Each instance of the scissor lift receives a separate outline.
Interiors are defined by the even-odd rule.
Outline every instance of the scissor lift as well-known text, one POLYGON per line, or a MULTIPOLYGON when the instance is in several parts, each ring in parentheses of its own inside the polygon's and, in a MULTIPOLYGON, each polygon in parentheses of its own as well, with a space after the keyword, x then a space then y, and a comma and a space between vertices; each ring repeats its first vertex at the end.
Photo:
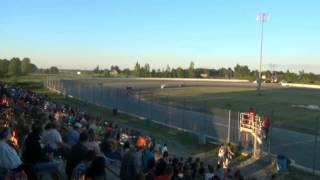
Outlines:
POLYGON ((250 141, 250 137, 253 141, 253 158, 257 158, 261 157, 263 146, 263 135, 262 124, 262 120, 261 116, 258 115, 253 113, 247 112, 243 112, 245 113, 240 113, 240 117, 239 121, 240 127, 240 142, 245 142, 246 145, 247 143, 247 149, 250 141))

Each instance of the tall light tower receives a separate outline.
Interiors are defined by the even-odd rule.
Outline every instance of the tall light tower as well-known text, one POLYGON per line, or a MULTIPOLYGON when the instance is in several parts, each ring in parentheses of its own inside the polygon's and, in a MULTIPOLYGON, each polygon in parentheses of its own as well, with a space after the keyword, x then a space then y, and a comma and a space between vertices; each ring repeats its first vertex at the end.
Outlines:
POLYGON ((268 13, 261 13, 257 15, 256 20, 261 23, 261 34, 260 51, 260 55, 259 72, 259 76, 257 84, 258 84, 257 89, 258 95, 261 95, 260 88, 261 90, 262 77, 261 79, 262 71, 261 73, 262 62, 263 46, 263 37, 264 27, 264 23, 267 22, 270 16, 268 13))

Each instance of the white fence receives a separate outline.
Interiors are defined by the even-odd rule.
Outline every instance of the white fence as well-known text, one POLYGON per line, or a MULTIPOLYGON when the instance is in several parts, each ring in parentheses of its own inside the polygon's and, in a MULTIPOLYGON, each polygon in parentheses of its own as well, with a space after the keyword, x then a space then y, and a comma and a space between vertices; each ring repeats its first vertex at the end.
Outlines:
POLYGON ((281 83, 282 86, 287 87, 294 87, 305 88, 316 89, 320 89, 320 85, 316 85, 304 84, 290 83, 281 83))

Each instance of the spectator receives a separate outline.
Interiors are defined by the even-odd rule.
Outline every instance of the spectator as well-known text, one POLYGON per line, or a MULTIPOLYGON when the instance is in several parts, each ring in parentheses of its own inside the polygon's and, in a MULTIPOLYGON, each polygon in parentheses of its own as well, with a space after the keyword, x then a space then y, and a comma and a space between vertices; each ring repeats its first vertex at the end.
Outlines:
POLYGON ((167 144, 164 144, 161 149, 161 155, 162 155, 166 152, 168 152, 167 144))
POLYGON ((175 170, 176 172, 173 178, 175 180, 183 180, 184 178, 183 166, 182 162, 179 162, 176 166, 175 170))
POLYGON ((210 165, 208 165, 208 171, 205 175, 205 180, 209 180, 213 179, 214 175, 214 168, 210 165))
MULTIPOLYGON (((162 158, 158 160, 157 164, 156 165, 155 175, 158 176, 163 175, 166 167, 169 163, 168 156, 168 152, 165 152, 162 158)), ((153 159, 155 158, 150 158, 153 159)))
POLYGON ((62 138, 60 133, 56 128, 56 124, 52 122, 51 122, 46 125, 45 130, 42 136, 42 142, 45 146, 49 146, 55 150, 58 150, 58 148, 63 146, 62 138))
POLYGON ((155 159, 154 147, 152 146, 148 149, 146 149, 143 157, 143 167, 146 168, 147 168, 147 163, 149 160, 150 159, 155 159))
POLYGON ((67 141, 69 146, 73 146, 74 145, 79 141, 80 131, 80 130, 82 126, 80 123, 75 123, 68 131, 68 141, 67 141))
MULTIPOLYGON (((41 148, 40 141, 40 135, 42 131, 41 124, 39 123, 34 123, 32 127, 32 132, 30 133, 25 141, 24 148, 23 147, 24 152, 22 152, 22 155, 24 163, 26 163, 31 164, 36 171, 46 171, 52 175, 52 176, 56 176, 59 172, 58 168, 61 166, 61 162, 57 161, 54 161, 52 157, 51 158, 47 155, 45 150, 41 148)), ((49 150, 46 152, 50 153, 50 151, 53 152, 53 150, 49 150)))
POLYGON ((88 179, 97 180, 95 179, 100 180, 98 179, 104 180, 106 179, 105 166, 105 158, 101 157, 102 156, 97 156, 92 162, 90 166, 88 168, 86 172, 85 178, 88 179))
POLYGON ((86 172, 88 168, 91 164, 94 159, 95 159, 96 155, 94 151, 91 151, 89 150, 86 155, 84 160, 75 167, 72 174, 72 179, 83 179, 85 176, 86 172))
POLYGON ((81 162, 84 158, 88 151, 87 147, 84 145, 87 141, 88 143, 88 134, 85 132, 80 133, 79 142, 73 146, 72 147, 69 156, 67 160, 66 167, 66 172, 69 178, 71 178, 72 172, 75 166, 81 162))
POLYGON ((191 172, 190 168, 188 164, 185 164, 183 167, 183 174, 184 180, 192 180, 191 172))
POLYGON ((89 150, 93 150, 97 155, 101 153, 100 150, 98 143, 95 140, 95 134, 93 129, 89 129, 88 134, 88 141, 85 143, 84 144, 87 148, 89 150))
POLYGON ((108 156, 112 151, 111 143, 109 137, 110 139, 110 134, 108 133, 106 133, 104 138, 101 143, 100 148, 100 149, 105 156, 108 157, 108 156))
POLYGON ((10 146, 7 141, 9 141, 11 137, 11 132, 9 128, 4 128, 0 133, 0 168, 2 168, 6 170, 11 170, 16 168, 22 164, 22 162, 15 149, 10 146))
POLYGON ((18 110, 23 110, 25 106, 24 99, 23 98, 19 98, 18 102, 17 103, 17 107, 20 109, 18 110))
POLYGON ((201 163, 201 164, 196 175, 196 179, 199 180, 204 180, 205 178, 206 173, 205 169, 203 165, 203 163, 201 163))
POLYGON ((191 166, 192 178, 195 178, 198 172, 198 170, 200 166, 200 159, 198 158, 197 157, 193 163, 191 163, 191 166))
POLYGON ((19 146, 22 147, 23 147, 24 144, 27 137, 30 132, 29 126, 24 123, 21 123, 20 126, 17 127, 20 129, 17 129, 19 146))
POLYGON ((155 166, 156 164, 155 159, 151 159, 148 161, 147 170, 146 168, 143 172, 146 180, 154 180, 155 178, 155 172, 154 174, 155 166))
POLYGON ((0 105, 4 107, 9 107, 9 97, 8 99, 7 95, 4 94, 0 100, 0 105))
POLYGON ((237 180, 243 180, 244 178, 241 173, 240 170, 236 170, 236 172, 234 174, 234 179, 237 180))
POLYGON ((268 135, 270 124, 270 118, 268 116, 264 116, 262 122, 262 128, 264 133, 263 136, 266 141, 268 137, 268 135))
POLYGON ((224 179, 224 175, 225 177, 224 172, 224 171, 219 163, 216 168, 215 176, 219 178, 220 180, 224 179))
POLYGON ((107 134, 112 135, 113 129, 113 124, 111 123, 104 123, 107 125, 106 132, 107 134))
POLYGON ((41 144, 39 143, 40 139, 40 135, 42 132, 41 124, 37 123, 34 123, 32 126, 32 131, 28 136, 25 141, 23 150, 25 150, 22 153, 22 158, 25 163, 29 163, 34 164, 41 162, 47 162, 50 160, 48 156, 46 155, 41 147, 41 144))
POLYGON ((227 149, 225 145, 223 144, 222 143, 219 147, 218 154, 218 160, 217 164, 221 165, 223 162, 223 160, 227 152, 227 149))
POLYGON ((121 162, 120 174, 120 178, 123 180, 131 180, 136 178, 138 174, 138 164, 136 156, 136 153, 134 148, 129 148, 125 153, 123 157, 122 164, 121 162))
POLYGON ((170 178, 171 178, 173 174, 173 170, 172 166, 167 166, 165 169, 164 174, 156 177, 155 180, 170 180, 170 178))

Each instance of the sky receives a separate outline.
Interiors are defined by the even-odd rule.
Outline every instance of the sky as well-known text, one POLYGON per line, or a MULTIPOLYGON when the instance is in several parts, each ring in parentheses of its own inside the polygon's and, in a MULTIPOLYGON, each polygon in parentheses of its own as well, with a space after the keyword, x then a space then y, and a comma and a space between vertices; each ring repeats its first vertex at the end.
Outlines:
POLYGON ((55 66, 66 69, 92 69, 98 65, 102 68, 108 68, 112 65, 118 65, 122 68, 132 68, 138 60, 140 64, 149 63, 154 68, 165 68, 168 64, 172 67, 188 67, 191 61, 195 62, 195 66, 208 68, 233 67, 237 64, 249 65, 251 69, 257 69, 259 62, 261 25, 256 20, 257 13, 266 12, 270 14, 270 19, 264 25, 263 69, 270 69, 270 64, 274 64, 275 69, 305 70, 320 73, 320 35, 320 0, 182 0, 24 0, 0 0, 0 58, 28 57, 38 66, 44 68, 55 66))

